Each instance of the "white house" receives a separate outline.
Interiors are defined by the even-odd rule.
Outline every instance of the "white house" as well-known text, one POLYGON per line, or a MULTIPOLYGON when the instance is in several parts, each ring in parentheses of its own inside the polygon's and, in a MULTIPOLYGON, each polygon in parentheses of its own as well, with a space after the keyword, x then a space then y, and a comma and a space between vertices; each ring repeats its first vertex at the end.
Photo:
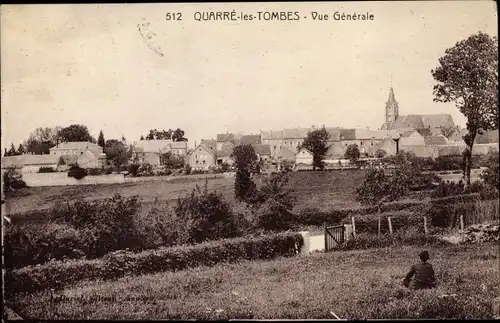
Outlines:
POLYGON ((304 148, 303 148, 299 150, 295 157, 295 164, 298 165, 308 165, 308 166, 313 164, 313 155, 308 149, 304 148))

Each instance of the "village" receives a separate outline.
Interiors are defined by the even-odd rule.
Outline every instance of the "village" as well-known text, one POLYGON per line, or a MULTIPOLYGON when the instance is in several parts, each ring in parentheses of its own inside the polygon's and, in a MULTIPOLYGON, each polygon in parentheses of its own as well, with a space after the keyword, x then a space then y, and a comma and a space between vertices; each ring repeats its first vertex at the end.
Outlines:
MULTIPOLYGON (((359 151, 359 160, 395 155, 399 150, 414 153, 417 157, 434 159, 441 156, 461 156, 466 147, 463 138, 467 131, 454 123, 452 116, 445 114, 423 115, 415 114, 399 115, 400 108, 391 86, 385 108, 385 122, 378 130, 362 129, 347 129, 335 127, 315 126, 307 128, 291 128, 280 130, 262 131, 258 134, 224 133, 217 134, 214 139, 202 139, 200 143, 194 143, 194 149, 188 149, 188 142, 161 139, 141 140, 134 142, 131 146, 131 155, 129 163, 149 164, 154 168, 160 168, 165 166, 164 154, 170 154, 178 157, 193 170, 205 172, 213 171, 225 164, 231 166, 233 162, 231 156, 235 145, 251 145, 266 170, 276 171, 284 167, 294 170, 303 170, 312 169, 313 153, 301 146, 309 133, 324 127, 329 135, 327 142, 328 149, 323 160, 327 169, 347 167, 353 160, 346 155, 347 148, 354 145, 359 151)), ((91 142, 63 142, 50 148, 48 155, 26 154, 2 158, 2 169, 13 167, 21 169, 23 173, 32 173, 44 168, 51 168, 58 171, 67 171, 70 166, 75 165, 88 169, 103 168, 114 164, 104 153, 103 147, 91 142)), ((477 135, 473 149, 473 155, 486 155, 490 149, 498 151, 499 141, 498 131, 492 130, 477 135)))

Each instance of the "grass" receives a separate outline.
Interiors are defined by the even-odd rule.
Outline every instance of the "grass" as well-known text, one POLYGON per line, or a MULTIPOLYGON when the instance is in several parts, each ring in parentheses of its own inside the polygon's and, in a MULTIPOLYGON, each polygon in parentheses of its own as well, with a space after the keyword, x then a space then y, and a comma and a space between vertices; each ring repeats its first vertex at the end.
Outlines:
MULTIPOLYGON (((197 185, 204 185, 205 180, 182 180, 170 182, 166 181, 156 180, 140 182, 104 185, 96 185, 41 187, 28 188, 17 191, 13 196, 9 196, 5 206, 6 214, 12 215, 37 210, 48 209, 55 205, 57 201, 66 202, 81 198, 92 200, 107 198, 118 192, 125 197, 137 195, 144 201, 144 209, 148 210, 156 197, 161 203, 174 203, 179 196, 188 195, 197 185)), ((350 207, 360 205, 355 200, 355 190, 364 179, 364 170, 345 170, 343 171, 313 172, 292 172, 290 178, 289 184, 296 191, 297 201, 297 208, 312 206, 325 209, 332 207, 350 207)), ((230 203, 234 202, 234 178, 229 178, 208 179, 208 190, 219 190, 230 203)))
POLYGON ((498 246, 491 244, 476 245, 428 247, 439 283, 437 289, 412 292, 402 287, 401 282, 409 267, 416 261, 419 248, 405 247, 314 254, 307 257, 217 265, 209 268, 203 267, 182 271, 121 278, 115 281, 92 281, 82 282, 59 292, 52 303, 50 293, 46 292, 27 296, 18 296, 13 305, 21 314, 38 319, 204 319, 208 320, 238 318, 271 319, 275 318, 322 319, 331 319, 330 310, 343 319, 451 318, 478 319, 492 317, 492 301, 500 292, 500 275, 498 269, 498 246), (445 294, 457 294, 456 298, 440 298, 445 294))

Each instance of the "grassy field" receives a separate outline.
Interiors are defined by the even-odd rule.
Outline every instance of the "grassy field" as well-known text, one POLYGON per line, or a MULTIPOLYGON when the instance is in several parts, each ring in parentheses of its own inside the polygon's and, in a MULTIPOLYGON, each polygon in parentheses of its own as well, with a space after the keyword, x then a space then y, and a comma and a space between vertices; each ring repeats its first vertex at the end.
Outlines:
POLYGON ((208 319, 251 318, 270 319, 274 318, 333 319, 330 310, 343 319, 449 318, 479 319, 492 317, 492 299, 500 294, 500 283, 498 246, 491 244, 460 246, 428 247, 439 283, 437 289, 410 292, 401 285, 404 274, 417 259, 418 248, 406 247, 314 254, 308 257, 291 258, 265 262, 249 262, 219 265, 210 268, 202 267, 190 270, 124 278, 114 281, 86 281, 55 293, 52 303, 49 292, 21 297, 15 301, 13 307, 26 316, 39 319, 208 319), (442 297, 447 294, 456 294, 456 297, 442 297))
MULTIPOLYGON (((73 201, 79 198, 84 198, 90 200, 101 199, 109 197, 115 193, 119 193, 126 197, 137 195, 145 202, 145 207, 156 198, 161 202, 166 203, 175 201, 178 197, 189 194, 197 185, 204 186, 205 180, 187 180, 170 182, 157 180, 144 182, 89 186, 43 187, 28 188, 17 191, 14 195, 7 198, 5 209, 7 214, 14 214, 28 211, 51 208, 58 201, 62 202, 73 201)), ((295 172, 291 174, 289 183, 296 192, 297 200, 297 208, 308 206, 315 206, 319 208, 327 208, 332 206, 341 207, 348 207, 359 204, 355 201, 354 191, 363 180, 364 170, 346 170, 344 171, 314 172, 295 172)), ((234 202, 234 178, 222 178, 208 180, 209 190, 219 190, 230 202, 234 202)))

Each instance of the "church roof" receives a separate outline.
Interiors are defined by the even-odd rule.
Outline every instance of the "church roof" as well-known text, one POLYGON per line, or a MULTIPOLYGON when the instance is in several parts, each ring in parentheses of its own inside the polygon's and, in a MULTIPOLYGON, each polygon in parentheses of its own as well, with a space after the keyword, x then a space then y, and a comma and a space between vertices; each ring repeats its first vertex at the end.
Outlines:
POLYGON ((447 114, 420 115, 419 115, 402 115, 398 116, 392 128, 394 129, 403 128, 413 128, 417 129, 432 128, 455 126, 451 115, 447 114))

